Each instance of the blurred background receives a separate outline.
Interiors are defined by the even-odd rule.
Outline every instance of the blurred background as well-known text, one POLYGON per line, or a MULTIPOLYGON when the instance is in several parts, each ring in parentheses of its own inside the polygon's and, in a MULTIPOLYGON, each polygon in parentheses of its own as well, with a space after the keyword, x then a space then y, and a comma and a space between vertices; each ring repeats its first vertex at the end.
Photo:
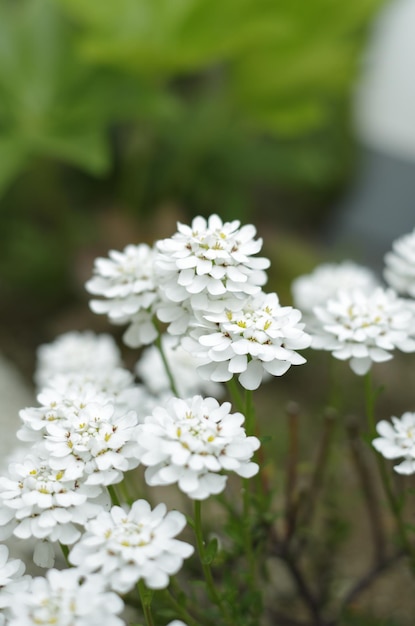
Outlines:
MULTIPOLYGON (((190 221, 194 215, 218 213, 223 219, 254 223, 264 242, 263 254, 272 260, 268 291, 276 290, 283 304, 291 303, 290 281, 324 261, 351 258, 380 270, 392 240, 415 227, 415 0, 48 0, 0 0, 0 394, 2 398, 2 422, 17 418, 18 410, 32 401, 36 346, 67 330, 88 328, 120 336, 123 331, 90 312, 84 283, 91 275, 94 259, 132 243, 149 242, 173 234, 177 220, 190 221)), ((318 367, 290 374, 264 392, 264 415, 284 416, 285 402, 303 391, 303 458, 311 458, 321 428, 321 403, 328 400, 322 379, 329 362, 319 353, 309 357, 318 367)), ((365 516, 343 435, 336 450, 341 472, 332 479, 331 511, 321 543, 331 553, 328 537, 341 531, 336 505, 356 519, 365 516)), ((395 582, 392 573, 364 605, 378 616, 392 615, 386 626, 411 626, 414 612, 413 580, 401 569, 395 582)), ((381 373, 393 390, 383 398, 382 418, 411 408, 413 377, 407 360, 395 361, 381 373)), ((363 524, 345 545, 343 566, 358 567, 371 531, 363 524)), ((362 396, 355 375, 338 366, 347 408, 362 396)), ((281 421, 275 458, 287 456, 285 421, 281 421)), ((362 620, 358 614, 346 626, 379 626, 379 618, 362 620)), ((13 443, 2 434, 3 453, 13 443)), ((323 558, 321 575, 332 576, 323 558)), ((344 585, 356 574, 345 571, 344 585)), ((304 461, 299 473, 310 471, 304 461)))
POLYGON ((379 0, 308 0, 87 0, 0 0, 0 348, 30 379, 36 345, 69 328, 108 326, 89 312, 83 285, 90 275, 94 258, 114 248, 171 235, 177 219, 190 220, 195 214, 219 213, 222 218, 254 222, 274 265, 269 289, 276 289, 287 303, 291 279, 325 259, 349 256, 375 263, 391 243, 394 227, 398 236, 413 226, 413 199, 405 191, 414 179, 414 0, 386 3, 379 0))

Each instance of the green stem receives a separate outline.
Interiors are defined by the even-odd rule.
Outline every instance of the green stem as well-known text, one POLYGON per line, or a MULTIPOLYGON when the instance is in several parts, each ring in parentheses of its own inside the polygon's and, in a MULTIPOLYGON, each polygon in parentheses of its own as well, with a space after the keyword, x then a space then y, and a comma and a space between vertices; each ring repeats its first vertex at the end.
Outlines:
MULTIPOLYGON (((380 454, 376 453, 376 459, 383 487, 391 510, 394 516, 401 544, 411 561, 411 567, 415 572, 415 555, 414 548, 408 538, 404 521, 402 517, 402 508, 393 491, 389 474, 384 457, 380 454)), ((365 380, 366 402, 366 409, 369 427, 369 431, 371 440, 377 436, 375 416, 375 395, 373 389, 371 374, 370 371, 366 376, 365 380)))
POLYGON ((69 550, 68 546, 61 543, 59 543, 61 549, 67 565, 70 566, 71 566, 69 560, 69 550))
POLYGON ((165 588, 165 594, 168 600, 172 606, 181 618, 190 626, 199 626, 199 622, 196 622, 194 618, 189 614, 185 607, 180 604, 172 594, 170 590, 165 588))
POLYGON ((166 374, 169 380, 171 390, 175 396, 179 398, 180 396, 178 392, 174 378, 172 373, 164 350, 162 344, 162 335, 159 333, 157 338, 155 342, 158 349, 160 353, 162 359, 166 374))
POLYGON ((107 486, 111 499, 112 505, 121 506, 121 504, 115 489, 113 485, 108 485, 108 488, 107 486))
POLYGON ((236 407, 239 412, 243 412, 245 407, 241 395, 240 391, 236 382, 235 378, 233 377, 226 383, 233 403, 236 407))
POLYGON ((201 500, 194 500, 194 529, 195 531, 197 548, 206 582, 208 594, 212 602, 216 604, 221 611, 224 617, 226 623, 232 625, 233 623, 232 619, 230 618, 221 598, 216 589, 211 570, 210 565, 206 560, 205 545, 203 537, 201 517, 201 500))
POLYGON ((154 626, 154 622, 151 609, 152 592, 146 588, 142 580, 138 580, 137 586, 139 593, 143 611, 147 626, 154 626))

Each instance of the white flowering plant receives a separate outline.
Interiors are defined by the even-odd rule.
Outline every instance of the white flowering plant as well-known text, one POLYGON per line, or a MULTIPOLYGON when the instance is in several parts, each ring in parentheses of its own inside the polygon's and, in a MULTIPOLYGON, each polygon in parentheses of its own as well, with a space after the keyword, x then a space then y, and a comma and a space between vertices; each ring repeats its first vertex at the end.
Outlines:
MULTIPOLYGON (((415 352, 415 303, 393 291, 395 286, 405 284, 405 294, 414 295, 407 284, 415 273, 412 235, 387 256, 389 286, 384 288, 371 271, 353 263, 324 265, 293 283, 294 306, 282 304, 276 292, 265 292, 269 259, 257 256, 263 246, 254 226, 197 216, 190 225, 179 224, 176 235, 153 244, 131 244, 96 261, 86 289, 92 295, 91 310, 126 328, 122 340, 131 349, 143 347, 133 373, 124 368, 120 351, 111 335, 77 331, 65 333, 50 344, 39 346, 36 372, 37 406, 22 408, 17 436, 21 444, 3 466, 0 478, 0 541, 27 551, 26 558, 45 570, 43 575, 26 574, 24 562, 13 557, 5 543, 0 544, 0 626, 75 625, 224 626, 336 626, 341 624, 350 607, 386 568, 405 555, 415 567, 415 547, 403 515, 402 497, 396 494, 387 460, 404 459, 394 467, 397 474, 415 474, 415 413, 407 411, 398 419, 375 421, 376 390, 370 372, 393 358, 396 351, 415 352), (325 477, 330 478, 330 451, 333 444, 333 412, 327 408, 315 460, 301 489, 299 478, 299 409, 293 402, 288 406, 288 452, 284 464, 277 459, 279 427, 254 402, 254 392, 289 373, 294 381, 298 365, 306 364, 304 350, 328 351, 336 359, 349 362, 352 373, 365 380, 366 426, 348 423, 349 440, 375 536, 375 564, 333 600, 327 595, 339 520, 337 513, 317 523, 318 545, 309 539, 325 477), (378 506, 366 465, 368 451, 375 457, 398 539, 398 549, 385 547, 377 516, 378 506), (360 429, 373 444, 372 450, 360 447, 356 433, 360 429)), ((319 385, 329 386, 320 371, 319 385)))

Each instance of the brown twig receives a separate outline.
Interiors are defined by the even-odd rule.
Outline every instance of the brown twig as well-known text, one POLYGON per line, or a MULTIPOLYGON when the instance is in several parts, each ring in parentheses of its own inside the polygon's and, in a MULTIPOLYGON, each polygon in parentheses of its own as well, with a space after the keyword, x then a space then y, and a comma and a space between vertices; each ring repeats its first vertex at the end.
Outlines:
POLYGON ((373 540, 375 564, 385 561, 385 552, 386 542, 382 513, 379 504, 378 495, 374 486, 374 480, 369 467, 360 438, 359 427, 356 419, 349 417, 346 423, 346 429, 348 436, 348 440, 354 464, 361 484, 371 528, 371 536, 373 540))

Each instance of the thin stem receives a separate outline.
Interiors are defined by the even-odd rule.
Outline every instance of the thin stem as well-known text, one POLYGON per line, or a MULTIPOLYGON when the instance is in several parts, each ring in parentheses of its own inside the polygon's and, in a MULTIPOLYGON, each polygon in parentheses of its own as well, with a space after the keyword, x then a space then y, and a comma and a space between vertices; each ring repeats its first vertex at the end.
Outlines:
POLYGON ((171 369, 166 356, 165 352, 163 348, 161 334, 159 333, 155 343, 160 353, 167 377, 168 377, 171 390, 176 397, 180 397, 176 385, 171 369))
POLYGON ((61 543, 59 543, 61 550, 65 559, 67 565, 70 566, 69 557, 69 550, 68 546, 61 543))
POLYGON ((255 434, 255 414, 253 402, 253 394, 251 390, 246 390, 245 395, 245 428, 247 436, 251 436, 255 434))
POLYGON ((197 548, 206 582, 208 594, 212 602, 214 602, 220 609, 225 619, 226 623, 231 624, 233 623, 223 602, 215 587, 215 585, 210 566, 206 558, 205 545, 203 537, 201 515, 201 500, 194 500, 194 528, 196 536, 196 540, 197 548))
POLYGON ((287 476, 285 498, 286 503, 285 508, 286 532, 286 539, 289 540, 294 531, 296 518, 297 506, 295 495, 295 491, 297 480, 298 448, 298 423, 299 411, 298 406, 294 403, 290 403, 287 410, 289 431, 289 444, 287 466, 287 476))
POLYGON ((108 491, 110 495, 111 499, 112 505, 121 506, 121 504, 119 498, 113 485, 108 485, 108 491))
POLYGON ((137 586, 139 593, 143 611, 147 626, 154 626, 154 622, 151 609, 152 592, 146 588, 142 580, 138 580, 137 586))
POLYGON ((237 384, 234 377, 226 383, 233 403, 240 412, 244 412, 244 405, 242 397, 237 384))
POLYGON ((190 626, 199 626, 199 622, 196 621, 189 613, 186 608, 181 605, 172 594, 170 590, 165 588, 165 594, 168 600, 179 616, 190 626))

